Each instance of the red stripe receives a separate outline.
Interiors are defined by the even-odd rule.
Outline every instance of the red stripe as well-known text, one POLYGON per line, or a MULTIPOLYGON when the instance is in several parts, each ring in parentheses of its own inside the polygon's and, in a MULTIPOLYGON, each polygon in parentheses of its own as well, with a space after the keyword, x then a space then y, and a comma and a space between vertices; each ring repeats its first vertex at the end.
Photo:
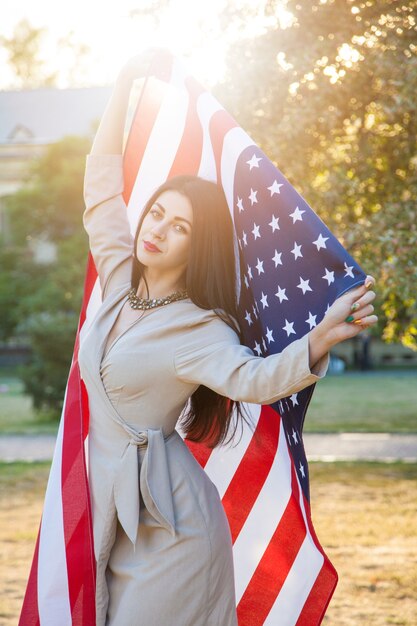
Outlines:
POLYGON ((185 443, 193 455, 203 468, 204 468, 211 454, 212 449, 200 443, 193 442, 185 438, 185 443))
POLYGON ((36 544, 32 563, 24 600, 19 621, 18 626, 40 626, 38 606, 37 585, 38 558, 39 552, 40 530, 39 530, 36 544))
POLYGON ((228 132, 233 128, 238 126, 237 123, 228 112, 223 109, 216 112, 212 117, 209 126, 209 132, 215 158, 217 182, 221 184, 221 158, 223 150, 224 138, 227 132, 228 132))
POLYGON ((322 554, 324 558, 324 562, 319 574, 309 595, 297 622, 295 626, 301 626, 320 625, 323 619, 328 605, 336 588, 338 580, 338 574, 334 567, 324 552, 316 534, 312 522, 310 504, 302 493, 309 531, 317 548, 322 554))
MULTIPOLYGON (((166 93, 167 85, 159 80, 150 76, 145 82, 138 103, 130 131, 124 154, 124 198, 127 204, 129 200, 137 177, 139 167, 142 160, 155 122, 166 93)), ((162 80, 168 78, 172 70, 172 57, 163 55, 155 60, 155 71, 162 80)), ((151 67, 151 73, 154 71, 151 67)))
POLYGON ((83 431, 81 403, 81 392, 78 365, 75 361, 71 368, 68 384, 66 402, 64 412, 64 427, 62 453, 62 468, 61 472, 62 490, 63 522, 67 564, 69 597, 73 626, 83 626, 87 615, 87 623, 95 624, 95 563, 91 538, 91 526, 88 485, 84 453, 83 431), (80 593, 84 599, 84 603, 80 602, 80 593))
POLYGON ((197 175, 201 161, 203 139, 202 126, 197 111, 197 99, 204 90, 193 78, 187 78, 185 82, 189 97, 189 101, 183 135, 168 177, 169 178, 179 174, 188 174, 197 175))
POLYGON ((222 503, 229 521, 233 542, 235 541, 252 509, 267 478, 274 460, 278 447, 280 423, 281 419, 278 413, 269 406, 263 406, 260 415, 255 432, 245 453, 222 499, 222 503))
MULTIPOLYGON (((306 535, 306 529, 299 505, 299 492, 293 465, 291 464, 292 483, 294 488, 282 517, 239 603, 237 610, 239 626, 262 626, 279 594, 302 544, 306 535)), ((309 626, 315 626, 313 621, 309 626)))

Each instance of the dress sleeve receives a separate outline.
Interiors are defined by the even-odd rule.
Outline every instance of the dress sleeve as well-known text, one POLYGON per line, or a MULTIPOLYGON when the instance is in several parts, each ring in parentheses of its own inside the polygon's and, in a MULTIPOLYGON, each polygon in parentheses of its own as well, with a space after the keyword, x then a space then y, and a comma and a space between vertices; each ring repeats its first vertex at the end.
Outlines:
POLYGON ((126 212, 126 205, 122 195, 124 186, 123 175, 123 155, 88 155, 84 181, 84 197, 86 208, 83 218, 84 225, 89 237, 90 248, 98 273, 103 294, 103 298, 116 288, 130 280, 131 274, 133 243, 126 212))
POLYGON ((265 357, 257 357, 250 348, 240 344, 238 335, 223 322, 219 322, 225 326, 213 341, 213 333, 208 330, 200 334, 201 340, 196 342, 196 337, 185 340, 174 356, 174 365, 178 378, 186 382, 203 385, 232 400, 260 404, 269 404, 299 391, 315 383, 326 375, 329 363, 329 353, 325 354, 310 371, 309 362, 309 353, 308 334, 294 341, 279 353, 265 357))

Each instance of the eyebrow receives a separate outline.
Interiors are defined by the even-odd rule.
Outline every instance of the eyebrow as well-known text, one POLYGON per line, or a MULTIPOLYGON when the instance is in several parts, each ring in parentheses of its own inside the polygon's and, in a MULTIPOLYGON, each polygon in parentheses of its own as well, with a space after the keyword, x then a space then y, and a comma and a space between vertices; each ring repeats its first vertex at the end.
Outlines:
MULTIPOLYGON (((192 228, 192 224, 188 220, 184 218, 179 216, 175 216, 174 219, 185 222, 192 228)), ((155 200, 154 205, 156 205, 165 213, 166 211, 164 207, 157 201, 156 202, 155 200)))

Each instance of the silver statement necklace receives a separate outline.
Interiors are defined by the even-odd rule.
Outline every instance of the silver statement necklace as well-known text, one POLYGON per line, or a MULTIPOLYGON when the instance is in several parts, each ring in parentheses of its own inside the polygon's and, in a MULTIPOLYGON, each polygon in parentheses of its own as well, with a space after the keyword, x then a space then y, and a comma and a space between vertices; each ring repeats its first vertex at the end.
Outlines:
POLYGON ((138 297, 134 288, 132 288, 128 294, 128 298, 131 308, 137 310, 145 310, 154 308, 166 305, 172 302, 178 301, 184 299, 188 297, 187 291, 177 291, 163 298, 156 298, 152 299, 142 298, 138 297))

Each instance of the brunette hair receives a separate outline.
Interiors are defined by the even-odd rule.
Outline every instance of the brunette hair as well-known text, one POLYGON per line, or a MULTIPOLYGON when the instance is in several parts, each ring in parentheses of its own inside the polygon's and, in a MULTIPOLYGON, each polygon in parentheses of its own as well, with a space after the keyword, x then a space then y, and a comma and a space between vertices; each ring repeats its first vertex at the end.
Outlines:
MULTIPOLYGON (((179 192, 190 200, 193 211, 193 222, 189 260, 185 274, 185 282, 188 295, 194 304, 203 309, 212 310, 237 333, 241 342, 243 338, 238 322, 236 286, 236 268, 234 250, 234 232, 232 220, 222 188, 215 183, 192 175, 179 175, 168 180, 155 191, 146 204, 138 223, 135 236, 132 272, 132 286, 136 289, 143 278, 149 297, 149 291, 144 274, 144 266, 137 258, 136 254, 138 237, 144 218, 160 195, 165 191, 172 190, 179 192)), ((202 385, 191 396, 187 409, 182 418, 182 426, 188 439, 197 442, 203 442, 210 447, 225 443, 231 443, 241 419, 250 424, 250 419, 244 412, 241 403, 227 398, 202 385)))

